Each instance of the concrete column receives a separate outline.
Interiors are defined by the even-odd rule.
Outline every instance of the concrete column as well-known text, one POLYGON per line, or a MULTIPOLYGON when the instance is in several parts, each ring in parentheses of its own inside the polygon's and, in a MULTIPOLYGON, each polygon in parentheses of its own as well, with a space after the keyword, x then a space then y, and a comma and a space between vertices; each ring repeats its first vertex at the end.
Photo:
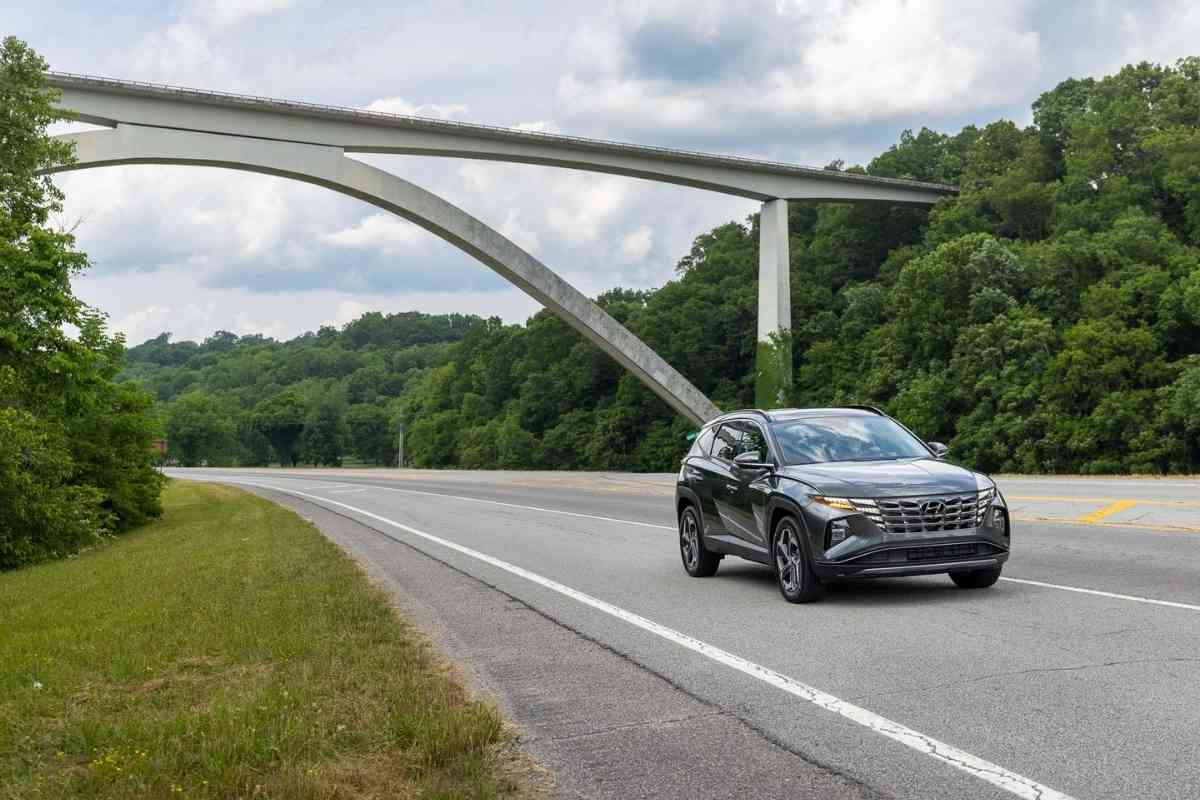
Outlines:
POLYGON ((788 222, 787 200, 777 199, 762 203, 760 219, 758 306, 758 337, 756 367, 756 407, 767 409, 783 407, 790 402, 792 381, 791 313, 788 222))

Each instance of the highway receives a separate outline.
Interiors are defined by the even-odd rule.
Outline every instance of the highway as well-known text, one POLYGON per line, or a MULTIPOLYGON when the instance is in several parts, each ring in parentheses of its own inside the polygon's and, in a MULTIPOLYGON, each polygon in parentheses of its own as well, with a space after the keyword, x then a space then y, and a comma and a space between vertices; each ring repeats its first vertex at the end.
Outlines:
POLYGON ((361 562, 500 703, 521 728, 523 746, 558 773, 562 796, 735 797, 754 786, 759 797, 1036 798, 1200 798, 1200 480, 997 477, 1015 518, 1014 550, 1001 582, 987 591, 960 591, 944 576, 863 581, 833 586, 820 603, 796 607, 783 602, 767 568, 727 557, 713 579, 689 579, 680 566, 672 501, 673 475, 450 472, 403 470, 167 470, 174 477, 239 484, 296 507, 361 562))

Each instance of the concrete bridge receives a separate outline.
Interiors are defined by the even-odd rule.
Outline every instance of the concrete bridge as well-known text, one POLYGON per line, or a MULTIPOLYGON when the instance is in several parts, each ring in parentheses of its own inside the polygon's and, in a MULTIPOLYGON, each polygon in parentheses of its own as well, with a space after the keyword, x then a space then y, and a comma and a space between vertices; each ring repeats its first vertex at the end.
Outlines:
POLYGON ((791 382, 791 320, 787 201, 882 202, 928 205, 955 191, 954 187, 852 174, 787 164, 327 106, 51 72, 47 82, 62 92, 60 105, 82 121, 112 129, 65 135, 76 143, 78 160, 63 170, 126 164, 178 164, 221 167, 273 175, 323 186, 383 208, 418 225, 468 253, 535 298, 628 369, 676 411, 699 423, 718 415, 716 405, 637 337, 546 266, 494 229, 437 196, 390 173, 345 156, 349 153, 382 153, 467 158, 554 166, 621 175, 687 186, 761 201, 756 402, 769 408, 781 403, 791 382))

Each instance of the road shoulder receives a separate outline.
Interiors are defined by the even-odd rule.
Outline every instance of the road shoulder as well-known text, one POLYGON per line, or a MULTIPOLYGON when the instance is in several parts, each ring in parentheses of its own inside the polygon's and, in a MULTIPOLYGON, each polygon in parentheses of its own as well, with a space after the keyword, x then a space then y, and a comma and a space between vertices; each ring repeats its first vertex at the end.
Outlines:
POLYGON ((383 537, 366 525, 303 500, 269 490, 255 490, 302 515, 357 560, 413 622, 424 628, 441 651, 458 665, 475 690, 491 696, 519 731, 519 746, 554 775, 556 796, 570 798, 733 798, 738 797, 863 798, 880 796, 865 786, 781 748, 733 716, 690 695, 637 664, 553 620, 516 599, 421 552, 383 537))

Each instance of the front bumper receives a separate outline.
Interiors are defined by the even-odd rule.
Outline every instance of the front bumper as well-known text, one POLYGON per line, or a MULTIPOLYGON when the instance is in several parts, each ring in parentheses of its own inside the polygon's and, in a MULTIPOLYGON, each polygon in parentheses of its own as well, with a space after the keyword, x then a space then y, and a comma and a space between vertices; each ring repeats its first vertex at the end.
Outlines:
POLYGON ((951 538, 931 540, 910 540, 881 544, 837 561, 814 561, 813 569, 817 576, 824 579, 832 578, 905 576, 997 568, 1007 560, 1009 553, 1007 546, 1002 546, 989 537, 970 535, 970 531, 964 530, 961 535, 951 538))
POLYGON ((1011 539, 1011 529, 1006 505, 1001 495, 996 491, 975 527, 917 532, 890 532, 863 513, 835 512, 813 503, 806 509, 810 531, 813 535, 814 573, 821 579, 918 575, 997 568, 1008 559, 1011 539), (832 542, 830 533, 833 520, 843 527, 849 526, 845 541, 832 542))

